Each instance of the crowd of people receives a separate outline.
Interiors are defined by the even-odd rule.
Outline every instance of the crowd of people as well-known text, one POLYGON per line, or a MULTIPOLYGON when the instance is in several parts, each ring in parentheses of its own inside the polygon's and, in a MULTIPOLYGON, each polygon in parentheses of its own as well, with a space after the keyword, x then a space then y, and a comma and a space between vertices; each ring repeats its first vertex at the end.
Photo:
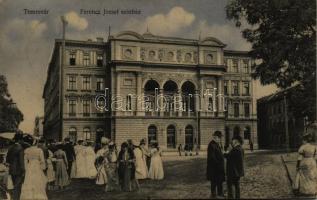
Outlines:
POLYGON ((13 183, 12 198, 18 200, 27 200, 32 199, 43 200, 47 200, 47 190, 62 190, 70 184, 72 179, 95 179, 96 185, 103 185, 106 192, 117 191, 126 191, 126 192, 139 190, 141 180, 148 179, 160 180, 164 178, 164 172, 160 149, 157 142, 153 140, 148 149, 144 138, 138 143, 132 140, 128 140, 122 143, 119 152, 115 143, 108 138, 102 137, 100 145, 94 145, 91 141, 78 140, 75 145, 69 138, 65 138, 63 142, 56 142, 52 140, 47 141, 43 139, 38 140, 29 135, 25 135, 18 133, 13 138, 14 143, 9 149, 6 158, 6 164, 9 169, 9 176, 13 183))
MULTIPOLYGON (((70 184, 72 179, 93 179, 97 185, 103 185, 105 192, 118 191, 123 191, 127 192, 139 190, 141 181, 147 179, 160 180, 164 178, 164 173, 161 155, 161 149, 155 140, 148 146, 145 139, 143 139, 137 143, 132 140, 128 140, 122 143, 119 150, 114 142, 102 136, 100 145, 95 145, 90 141, 79 140, 74 144, 69 138, 65 138, 63 142, 56 142, 52 140, 36 139, 29 135, 24 135, 18 132, 13 139, 14 143, 9 148, 5 159, 12 186, 8 186, 12 191, 12 198, 18 200, 25 200, 34 199, 43 200, 47 199, 47 190, 62 190, 70 184)), ((221 144, 222 132, 216 131, 212 134, 212 139, 208 146, 207 155, 207 178, 210 182, 211 198, 224 198, 223 183, 227 180, 227 197, 240 199, 240 179, 244 174, 244 151, 242 147, 243 143, 241 136, 236 135, 232 138, 231 145, 223 151, 221 144)), ((297 193, 303 195, 317 195, 317 167, 316 163, 317 149, 315 145, 310 144, 311 138, 310 134, 303 135, 303 144, 298 150, 299 155, 297 165, 297 174, 293 186, 297 193)), ((0 169, 4 167, 1 164, 4 160, 2 157, 0 161, 0 169)), ((181 146, 177 149, 181 152, 181 146)))

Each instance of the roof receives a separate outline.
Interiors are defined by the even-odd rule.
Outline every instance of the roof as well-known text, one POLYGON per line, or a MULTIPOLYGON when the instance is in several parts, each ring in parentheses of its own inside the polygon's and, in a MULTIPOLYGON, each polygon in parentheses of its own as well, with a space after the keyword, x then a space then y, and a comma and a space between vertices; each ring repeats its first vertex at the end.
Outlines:
POLYGON ((153 42, 174 43, 178 43, 196 45, 208 45, 212 46, 225 47, 226 45, 218 39, 213 37, 207 37, 201 40, 184 38, 178 37, 171 37, 155 35, 151 33, 147 30, 144 34, 140 34, 136 32, 132 31, 124 31, 118 33, 118 34, 109 37, 109 40, 138 40, 147 42, 153 42))
POLYGON ((284 96, 284 95, 289 93, 296 88, 299 87, 299 84, 298 84, 291 86, 285 89, 283 89, 274 93, 270 95, 265 96, 257 100, 258 103, 271 102, 273 101, 282 99, 284 96))

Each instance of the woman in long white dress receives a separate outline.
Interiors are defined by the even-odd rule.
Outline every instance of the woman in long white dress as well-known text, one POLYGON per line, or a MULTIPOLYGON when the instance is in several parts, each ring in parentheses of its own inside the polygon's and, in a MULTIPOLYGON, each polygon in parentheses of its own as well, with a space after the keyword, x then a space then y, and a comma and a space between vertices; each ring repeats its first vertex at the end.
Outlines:
POLYGON ((74 149, 76 156, 75 168, 72 169, 72 178, 86 178, 86 172, 85 155, 85 146, 83 146, 83 140, 79 140, 77 145, 74 146, 74 149))
POLYGON ((146 163, 146 156, 143 151, 141 147, 142 144, 143 146, 143 143, 141 141, 140 146, 135 146, 134 151, 136 161, 135 162, 135 166, 136 170, 135 173, 135 178, 138 180, 140 180, 148 178, 148 169, 146 163))
POLYGON ((45 162, 43 150, 39 148, 36 146, 36 142, 34 142, 32 146, 26 149, 25 149, 24 153, 25 169, 25 177, 21 192, 20 200, 47 200, 46 189, 47 180, 45 175, 43 171, 46 167, 45 166, 45 162))
POLYGON ((55 180, 55 173, 53 165, 53 160, 54 162, 55 158, 53 158, 53 153, 49 150, 48 149, 49 156, 46 163, 47 163, 47 172, 46 177, 47 175, 48 188, 49 190, 52 189, 52 184, 55 180))
POLYGON ((106 163, 106 155, 108 152, 109 151, 108 144, 102 144, 102 148, 97 151, 96 156, 96 166, 97 170, 96 183, 98 185, 106 185, 108 181, 107 175, 106 172, 106 167, 105 169, 106 163))
POLYGON ((85 155, 86 173, 86 178, 88 178, 92 179, 96 178, 97 172, 97 170, 95 166, 96 154, 93 147, 90 145, 93 143, 88 143, 84 151, 85 151, 85 155))
POLYGON ((303 137, 303 143, 298 152, 299 154, 297 165, 297 175, 295 181, 295 186, 294 186, 297 191, 299 195, 316 195, 317 193, 317 169, 316 162, 317 150, 316 146, 313 145, 309 143, 311 140, 311 135, 306 133, 303 137))
POLYGON ((154 143, 151 149, 151 162, 149 172, 149 178, 152 179, 156 180, 160 180, 164 178, 164 174, 163 165, 161 157, 161 151, 159 147, 158 148, 158 143, 154 143))

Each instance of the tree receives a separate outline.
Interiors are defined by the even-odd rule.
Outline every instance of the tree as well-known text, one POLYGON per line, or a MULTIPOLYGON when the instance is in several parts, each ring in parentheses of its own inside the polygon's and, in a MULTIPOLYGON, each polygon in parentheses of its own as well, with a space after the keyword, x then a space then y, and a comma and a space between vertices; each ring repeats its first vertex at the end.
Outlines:
POLYGON ((259 78, 262 85, 274 83, 281 88, 286 88, 297 83, 301 87, 296 87, 296 96, 292 101, 290 106, 294 109, 295 115, 302 116, 308 116, 311 122, 316 119, 316 0, 311 0, 230 0, 226 7, 227 18, 235 22, 235 25, 240 28, 242 24, 246 24, 246 28, 242 29, 242 36, 253 45, 250 54, 253 58, 262 61, 258 64, 254 64, 253 78, 259 78))
POLYGON ((1 75, 0 76, 0 134, 1 132, 10 131, 15 131, 18 127, 21 121, 23 121, 23 115, 19 109, 15 106, 15 104, 10 96, 8 89, 8 85, 5 76, 1 75))

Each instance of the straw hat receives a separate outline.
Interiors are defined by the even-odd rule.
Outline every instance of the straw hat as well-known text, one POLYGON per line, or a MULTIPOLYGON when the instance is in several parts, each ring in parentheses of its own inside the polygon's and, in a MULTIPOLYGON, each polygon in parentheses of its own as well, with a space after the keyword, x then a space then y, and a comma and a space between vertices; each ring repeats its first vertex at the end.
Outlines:
POLYGON ((111 140, 105 137, 102 137, 101 140, 101 144, 108 144, 110 141, 111 140))

